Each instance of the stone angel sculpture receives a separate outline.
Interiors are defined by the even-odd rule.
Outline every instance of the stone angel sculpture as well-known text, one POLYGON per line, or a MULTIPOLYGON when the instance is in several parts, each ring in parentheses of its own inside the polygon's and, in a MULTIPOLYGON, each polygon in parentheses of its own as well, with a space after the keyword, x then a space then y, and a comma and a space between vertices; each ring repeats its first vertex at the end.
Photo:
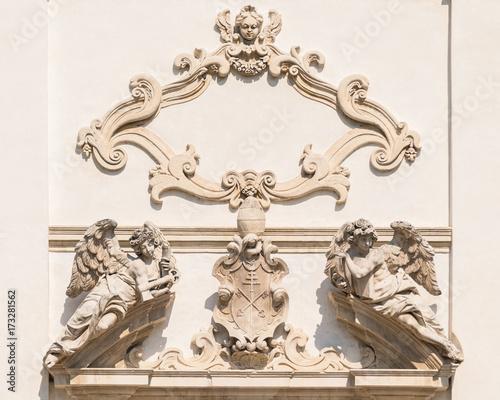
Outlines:
POLYGON ((415 228, 410 223, 401 221, 393 222, 390 226, 395 230, 391 242, 376 249, 371 248, 378 236, 372 224, 363 218, 344 224, 333 239, 327 254, 327 263, 325 272, 336 287, 345 293, 356 297, 368 304, 381 314, 394 318, 422 340, 436 346, 445 357, 457 362, 464 361, 461 351, 448 339, 430 307, 423 303, 417 288, 417 283, 434 296, 441 294, 437 282, 435 268, 433 260, 434 250, 415 228))
POLYGON ((50 347, 44 359, 45 367, 51 368, 65 358, 73 354, 87 342, 96 337, 124 318, 128 310, 139 302, 146 302, 169 292, 171 287, 180 277, 168 242, 158 228, 152 222, 145 222, 142 228, 135 231, 129 241, 136 255, 124 253, 121 249, 117 238, 114 233, 117 223, 111 219, 105 219, 97 222, 90 227, 76 246, 71 278, 66 294, 72 299, 85 291, 89 292, 68 322, 60 336, 50 347))

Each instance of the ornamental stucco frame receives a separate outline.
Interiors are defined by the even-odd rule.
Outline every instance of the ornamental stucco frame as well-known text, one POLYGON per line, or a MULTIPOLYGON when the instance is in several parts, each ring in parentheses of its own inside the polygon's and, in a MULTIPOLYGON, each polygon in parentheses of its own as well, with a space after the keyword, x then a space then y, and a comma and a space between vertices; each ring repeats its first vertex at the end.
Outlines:
MULTIPOLYGON (((372 167, 379 171, 391 171, 398 167, 404 158, 412 163, 420 150, 418 133, 410 130, 405 122, 399 122, 386 108, 367 97, 369 80, 361 75, 351 75, 342 80, 338 88, 320 79, 313 71, 312 66, 323 67, 326 59, 320 52, 311 52, 301 55, 297 45, 286 54, 273 44, 281 28, 281 17, 274 9, 269 12, 270 22, 262 28, 262 21, 256 36, 245 36, 231 25, 229 10, 219 13, 216 23, 224 43, 211 53, 199 48, 192 54, 181 54, 174 59, 174 67, 188 70, 179 80, 163 86, 154 78, 145 74, 135 75, 130 82, 131 97, 121 102, 106 113, 102 120, 94 120, 89 127, 81 129, 78 135, 78 145, 85 157, 92 157, 106 171, 119 171, 127 164, 127 153, 120 145, 131 144, 143 149, 156 163, 150 171, 151 200, 161 205, 161 196, 171 190, 181 191, 204 200, 229 203, 231 208, 238 208, 246 197, 255 196, 266 210, 272 203, 301 198, 317 191, 330 191, 336 195, 338 205, 346 202, 349 186, 349 170, 342 166, 343 161, 359 148, 369 145, 377 146, 370 159, 372 167), (296 177, 284 182, 279 182, 275 173, 269 170, 259 172, 248 170, 242 172, 230 170, 225 173, 221 182, 208 181, 197 173, 198 156, 193 145, 188 143, 185 153, 176 154, 156 133, 146 127, 164 108, 185 103, 202 95, 216 77, 226 78, 232 69, 241 75, 252 76, 262 74, 267 68, 273 78, 287 76, 295 90, 306 98, 322 103, 360 125, 346 133, 328 148, 324 154, 313 152, 311 144, 306 144, 301 159, 301 168, 296 177)), ((247 6, 257 16, 255 7, 247 6)))

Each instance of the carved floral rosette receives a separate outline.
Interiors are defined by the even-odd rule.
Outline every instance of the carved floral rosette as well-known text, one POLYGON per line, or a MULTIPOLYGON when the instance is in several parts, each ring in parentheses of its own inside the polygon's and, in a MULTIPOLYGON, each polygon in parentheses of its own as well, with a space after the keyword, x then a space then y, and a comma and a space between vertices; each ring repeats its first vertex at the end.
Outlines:
POLYGON ((265 210, 271 203, 301 198, 317 191, 330 191, 336 195, 338 204, 346 202, 349 186, 349 170, 342 166, 343 161, 360 147, 372 145, 377 147, 370 159, 373 168, 379 171, 389 171, 397 168, 405 157, 410 162, 414 160, 420 148, 418 134, 408 129, 407 124, 396 120, 385 107, 367 98, 368 79, 360 75, 352 75, 346 78, 336 87, 320 79, 312 70, 312 65, 322 68, 326 60, 320 52, 311 52, 301 55, 299 46, 292 47, 290 53, 283 52, 274 43, 281 28, 281 16, 271 9, 269 23, 264 26, 262 17, 252 6, 246 6, 238 15, 233 28, 228 9, 219 13, 216 23, 224 43, 212 53, 197 48, 193 54, 181 54, 175 58, 174 67, 188 71, 177 81, 163 86, 151 76, 141 74, 133 77, 130 83, 132 97, 118 104, 107 113, 102 120, 94 120, 90 127, 81 129, 78 135, 78 146, 86 158, 91 157, 108 172, 123 169, 127 162, 127 154, 122 145, 131 144, 143 149, 155 162, 150 171, 151 199, 160 204, 162 195, 169 191, 179 190, 204 200, 229 203, 232 208, 237 208, 249 193, 257 198, 265 210), (176 153, 156 133, 145 127, 164 108, 194 100, 206 90, 215 77, 225 78, 232 68, 236 74, 247 76, 261 75, 266 69, 273 78, 287 76, 295 90, 307 98, 324 104, 361 126, 347 132, 322 154, 313 152, 311 144, 306 144, 301 158, 301 168, 296 177, 281 183, 273 171, 227 171, 220 182, 208 181, 197 173, 198 156, 193 145, 188 143, 184 153, 176 153), (256 27, 253 31, 245 30, 249 20, 256 27))

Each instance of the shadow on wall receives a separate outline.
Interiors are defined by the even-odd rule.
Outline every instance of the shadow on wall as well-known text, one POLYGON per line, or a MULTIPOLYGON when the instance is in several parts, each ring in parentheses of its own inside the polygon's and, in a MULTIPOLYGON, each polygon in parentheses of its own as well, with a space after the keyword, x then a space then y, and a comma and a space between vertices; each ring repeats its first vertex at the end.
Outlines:
POLYGON ((328 292, 334 288, 328 279, 324 279, 319 287, 316 291, 317 303, 320 306, 319 311, 322 317, 321 321, 317 326, 314 336, 314 343, 316 348, 320 350, 326 347, 334 347, 342 351, 347 359, 354 362, 362 359, 357 340, 348 332, 347 328, 337 322, 335 308, 328 297, 328 292))
POLYGON ((213 311, 216 305, 218 298, 218 294, 219 293, 215 292, 205 300, 205 309, 210 310, 208 311, 213 311))
POLYGON ((64 305, 64 309, 62 315, 61 313, 60 322, 63 327, 64 327, 87 295, 89 293, 87 292, 82 292, 81 294, 74 298, 72 298, 66 297, 64 305))
POLYGON ((170 307, 167 308, 166 313, 165 321, 155 327, 147 339, 143 342, 143 349, 144 347, 142 358, 143 360, 147 360, 151 357, 160 353, 165 349, 168 339, 168 337, 164 337, 162 333, 166 330, 169 325, 170 320, 173 309, 175 305, 176 298, 174 297, 173 301, 170 307))

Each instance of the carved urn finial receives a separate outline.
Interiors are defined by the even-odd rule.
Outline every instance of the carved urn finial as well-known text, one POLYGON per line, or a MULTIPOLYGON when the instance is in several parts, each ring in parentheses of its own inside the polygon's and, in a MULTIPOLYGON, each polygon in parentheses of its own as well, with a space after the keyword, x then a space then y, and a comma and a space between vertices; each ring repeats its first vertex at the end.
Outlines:
POLYGON ((244 200, 238 212, 237 223, 239 234, 243 237, 251 233, 255 234, 259 236, 263 234, 265 229, 265 213, 259 201, 255 197, 251 196, 244 200))

